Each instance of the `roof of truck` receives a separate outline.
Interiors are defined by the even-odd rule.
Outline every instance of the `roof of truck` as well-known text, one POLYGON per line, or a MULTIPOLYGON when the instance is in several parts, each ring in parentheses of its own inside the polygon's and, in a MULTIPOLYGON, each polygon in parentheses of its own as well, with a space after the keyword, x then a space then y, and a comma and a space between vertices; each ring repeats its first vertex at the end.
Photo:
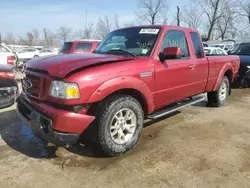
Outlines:
MULTIPOLYGON (((177 26, 165 25, 139 25, 135 26, 125 27, 126 28, 135 28, 139 27, 142 28, 140 27, 151 28, 166 28, 171 29, 186 30, 191 31, 198 32, 198 30, 190 28, 177 26)), ((116 30, 124 29, 125 28, 120 28, 116 30)))

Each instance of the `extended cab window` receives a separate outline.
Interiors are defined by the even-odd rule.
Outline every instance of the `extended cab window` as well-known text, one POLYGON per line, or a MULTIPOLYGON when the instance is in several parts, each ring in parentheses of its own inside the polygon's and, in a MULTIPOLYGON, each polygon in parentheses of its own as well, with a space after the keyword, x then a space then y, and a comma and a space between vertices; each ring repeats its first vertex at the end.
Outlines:
POLYGON ((204 58, 204 53, 203 51, 201 39, 198 33, 194 32, 192 32, 190 33, 193 45, 195 52, 196 58, 204 58))
POLYGON ((182 58, 188 58, 189 56, 189 52, 186 37, 184 32, 183 31, 175 30, 168 30, 164 38, 163 43, 161 47, 161 52, 163 52, 165 48, 170 47, 179 47, 181 48, 181 52, 182 58))
POLYGON ((76 46, 76 51, 87 52, 89 52, 90 51, 92 47, 92 43, 78 43, 76 46))

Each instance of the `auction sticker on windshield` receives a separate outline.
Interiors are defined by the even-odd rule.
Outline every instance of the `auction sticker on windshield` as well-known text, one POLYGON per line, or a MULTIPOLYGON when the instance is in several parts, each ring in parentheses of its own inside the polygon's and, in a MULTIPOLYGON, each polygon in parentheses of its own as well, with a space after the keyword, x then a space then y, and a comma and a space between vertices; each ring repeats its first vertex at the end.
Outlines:
POLYGON ((158 34, 159 30, 159 29, 143 28, 145 29, 141 29, 139 33, 142 34, 158 34))

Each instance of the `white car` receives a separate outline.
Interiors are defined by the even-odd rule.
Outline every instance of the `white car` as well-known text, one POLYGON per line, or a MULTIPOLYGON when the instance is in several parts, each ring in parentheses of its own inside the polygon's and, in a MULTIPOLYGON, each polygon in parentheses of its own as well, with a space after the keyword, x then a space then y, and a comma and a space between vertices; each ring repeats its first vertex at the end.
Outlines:
POLYGON ((210 47, 213 47, 220 48, 225 51, 227 52, 231 50, 232 50, 232 49, 234 46, 234 44, 217 44, 210 47))
POLYGON ((59 53, 58 49, 48 50, 50 49, 45 49, 41 51, 40 52, 40 56, 39 54, 40 57, 44 56, 57 55, 59 53))
POLYGON ((33 58, 39 57, 40 54, 39 51, 33 48, 25 48, 17 52, 16 53, 19 60, 29 60, 33 58))
POLYGON ((16 61, 16 57, 14 53, 5 45, 4 44, 0 44, 0 65, 7 64, 14 65, 16 61))
POLYGON ((205 47, 204 50, 207 56, 208 55, 210 56, 215 55, 228 55, 226 51, 220 48, 214 47, 205 47))

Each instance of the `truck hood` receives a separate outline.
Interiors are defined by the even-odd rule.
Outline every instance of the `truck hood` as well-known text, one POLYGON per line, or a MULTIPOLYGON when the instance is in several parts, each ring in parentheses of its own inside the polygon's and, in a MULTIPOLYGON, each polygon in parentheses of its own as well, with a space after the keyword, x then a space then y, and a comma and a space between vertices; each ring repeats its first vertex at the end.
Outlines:
POLYGON ((61 54, 59 55, 42 57, 38 58, 35 58, 27 62, 26 68, 30 68, 32 70, 39 70, 48 72, 51 76, 62 78, 63 78, 68 74, 74 71, 105 63, 133 60, 134 58, 135 57, 125 56, 120 56, 105 54, 61 54))

